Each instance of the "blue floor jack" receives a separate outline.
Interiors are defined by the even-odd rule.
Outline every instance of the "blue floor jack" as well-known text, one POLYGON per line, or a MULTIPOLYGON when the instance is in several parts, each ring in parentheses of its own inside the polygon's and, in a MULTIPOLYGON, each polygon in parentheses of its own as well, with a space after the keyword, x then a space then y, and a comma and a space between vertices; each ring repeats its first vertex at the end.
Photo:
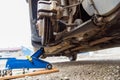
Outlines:
POLYGON ((39 59, 40 56, 44 54, 44 48, 40 48, 39 50, 35 52, 32 56, 28 56, 27 59, 22 59, 10 58, 7 60, 6 67, 8 69, 21 69, 22 68, 26 69, 30 69, 33 68, 31 69, 38 68, 43 68, 48 69, 52 69, 52 66, 49 62, 39 59))

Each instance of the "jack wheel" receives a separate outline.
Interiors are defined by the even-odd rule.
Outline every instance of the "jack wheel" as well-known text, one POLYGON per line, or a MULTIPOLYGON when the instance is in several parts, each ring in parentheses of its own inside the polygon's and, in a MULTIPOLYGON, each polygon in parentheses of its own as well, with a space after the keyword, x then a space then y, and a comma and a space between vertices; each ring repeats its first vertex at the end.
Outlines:
POLYGON ((46 68, 49 70, 52 69, 52 64, 47 64, 46 68))

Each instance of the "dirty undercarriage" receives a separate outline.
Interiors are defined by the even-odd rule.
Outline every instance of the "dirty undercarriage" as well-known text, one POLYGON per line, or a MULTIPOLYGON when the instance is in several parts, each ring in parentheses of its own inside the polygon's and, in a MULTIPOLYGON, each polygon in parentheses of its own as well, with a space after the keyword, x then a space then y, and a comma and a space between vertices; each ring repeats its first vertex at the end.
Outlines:
POLYGON ((48 1, 50 0, 45 1, 43 0, 39 0, 37 3, 37 16, 36 27, 38 31, 38 34, 41 38, 41 42, 42 44, 45 48, 45 55, 48 56, 58 56, 62 55, 69 56, 77 54, 79 52, 85 52, 98 50, 112 47, 116 47, 120 46, 120 0, 107 0, 103 1, 95 0, 54 0, 48 1), (109 5, 105 5, 105 4, 107 1, 109 5))

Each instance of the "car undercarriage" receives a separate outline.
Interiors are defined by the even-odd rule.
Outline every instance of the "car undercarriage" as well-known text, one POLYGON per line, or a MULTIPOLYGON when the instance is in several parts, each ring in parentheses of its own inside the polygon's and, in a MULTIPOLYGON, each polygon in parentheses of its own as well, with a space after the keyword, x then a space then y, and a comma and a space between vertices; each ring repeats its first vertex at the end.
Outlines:
POLYGON ((61 55, 70 57, 73 56, 73 61, 76 57, 76 54, 82 52, 86 52, 99 50, 109 48, 115 47, 119 47, 120 45, 120 0, 107 0, 103 1, 95 0, 37 0, 37 8, 31 8, 33 7, 32 0, 28 0, 29 5, 30 9, 31 19, 31 26, 34 23, 36 31, 38 37, 40 37, 40 45, 44 46, 45 52, 44 56, 59 56, 61 55), (35 20, 33 19, 34 15, 36 16, 36 19, 35 20), (37 9, 35 14, 33 9, 37 9), (105 5, 106 2, 108 2, 108 5, 105 5))

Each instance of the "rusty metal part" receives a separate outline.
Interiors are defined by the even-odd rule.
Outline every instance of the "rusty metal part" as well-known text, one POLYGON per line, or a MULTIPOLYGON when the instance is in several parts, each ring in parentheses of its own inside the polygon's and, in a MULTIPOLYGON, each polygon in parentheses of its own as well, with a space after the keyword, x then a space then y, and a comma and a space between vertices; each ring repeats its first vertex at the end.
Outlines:
POLYGON ((105 37, 94 41, 89 44, 91 46, 101 43, 108 41, 114 38, 112 37, 105 37))
POLYGON ((80 25, 74 29, 70 31, 70 32, 65 34, 64 36, 63 34, 63 40, 64 40, 74 37, 79 37, 77 36, 82 37, 83 37, 84 34, 88 32, 93 30, 98 29, 98 26, 94 25, 94 23, 90 20, 89 20, 84 23, 80 25))
POLYGON ((77 3, 75 4, 63 7, 63 9, 70 8, 70 7, 74 7, 81 4, 82 3, 77 3))
MULTIPOLYGON (((69 41, 69 38, 75 37, 83 37, 84 34, 95 29, 98 29, 98 27, 93 24, 91 20, 90 20, 85 23, 77 27, 77 28, 70 32, 65 34, 65 36, 63 36, 63 43, 58 44, 57 46, 49 47, 45 49, 47 55, 48 54, 52 53, 52 56, 54 53, 54 55, 63 51, 67 50, 76 46, 77 45, 69 44, 71 43, 65 41, 69 41), (67 43, 67 44, 66 45, 66 43, 67 43)), ((83 45, 82 48, 84 48, 83 45)), ((81 39, 82 39, 83 38, 81 38, 81 39)), ((73 49, 73 51, 74 51, 74 50, 73 49)))
POLYGON ((68 42, 63 42, 55 46, 51 47, 47 47, 43 48, 45 49, 45 54, 48 55, 46 54, 51 54, 52 52, 52 56, 54 54, 56 54, 60 52, 70 48, 74 46, 73 45, 69 45, 71 44, 67 41, 68 42))
MULTIPOLYGON (((90 50, 90 47, 92 49, 91 46, 95 46, 95 45, 108 41, 113 39, 115 37, 105 37, 91 42, 86 46, 82 45, 73 49, 71 49, 71 51, 75 51, 79 50, 83 51, 81 50, 84 49, 87 51, 87 49, 90 50)), ((93 50, 101 49, 99 48, 101 47, 96 47, 98 46, 92 48, 94 49, 93 50)))
POLYGON ((84 48, 84 46, 79 46, 81 47, 77 47, 73 49, 71 49, 72 53, 74 51, 80 50, 84 48))

